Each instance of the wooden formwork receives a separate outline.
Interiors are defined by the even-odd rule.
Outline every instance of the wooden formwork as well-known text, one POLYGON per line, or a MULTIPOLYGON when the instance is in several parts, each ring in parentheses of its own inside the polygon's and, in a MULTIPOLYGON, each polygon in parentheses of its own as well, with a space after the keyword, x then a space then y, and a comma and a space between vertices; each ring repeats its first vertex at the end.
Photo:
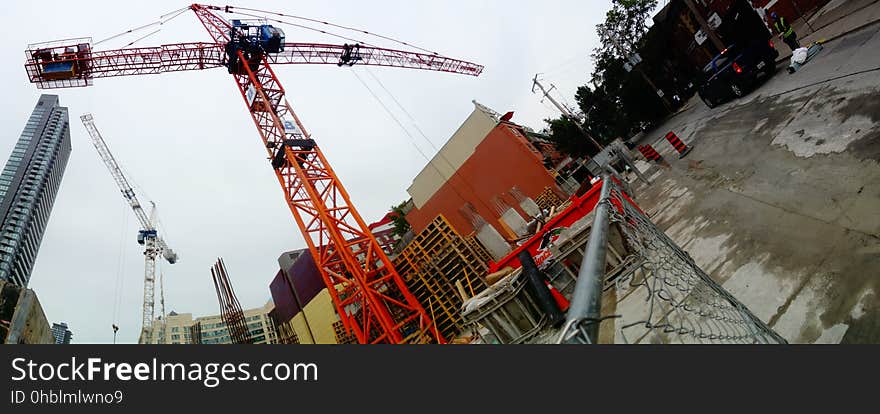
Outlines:
POLYGON ((477 240, 476 234, 472 234, 466 237, 465 236, 465 241, 478 256, 482 262, 488 265, 489 262, 493 260, 493 259, 489 253, 478 239, 477 240))
POLYGON ((341 320, 333 323, 333 327, 335 335, 336 342, 339 344, 356 344, 357 340, 354 336, 347 333, 343 323, 341 320))
POLYGON ((535 200, 536 204, 543 210, 549 210, 553 207, 557 207, 564 203, 565 200, 559 198, 559 197, 553 189, 549 187, 545 187, 543 191, 535 200))
POLYGON ((481 245, 460 236, 451 226, 444 216, 440 215, 421 232, 412 241, 395 259, 394 266, 404 279, 408 287, 435 322, 438 332, 448 340, 452 339, 465 328, 461 315, 461 308, 463 301, 456 288, 456 283, 460 283, 469 295, 473 295, 485 289, 486 285, 481 277, 487 270, 487 260, 489 256, 481 245))

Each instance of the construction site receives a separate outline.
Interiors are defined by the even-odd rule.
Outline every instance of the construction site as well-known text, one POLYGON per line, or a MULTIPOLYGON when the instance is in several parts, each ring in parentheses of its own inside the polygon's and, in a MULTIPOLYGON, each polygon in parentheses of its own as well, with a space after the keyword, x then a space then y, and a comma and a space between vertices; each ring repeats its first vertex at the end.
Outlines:
MULTIPOLYGON (((808 10, 786 9, 788 2, 723 2, 698 7, 688 0, 656 5, 655 26, 675 39, 693 17, 687 40, 707 49, 724 36, 729 15, 740 5, 752 13, 797 13, 824 50, 795 67, 779 53, 775 74, 747 95, 714 107, 694 93, 635 135, 598 141, 586 115, 571 108, 545 74, 522 79, 517 87, 576 127, 572 133, 596 150, 587 157, 563 150, 551 129, 520 118, 513 105, 492 97, 449 100, 455 109, 431 108, 443 133, 426 134, 407 107, 454 87, 469 95, 494 68, 480 63, 480 54, 457 55, 455 40, 440 45, 447 56, 388 35, 286 12, 243 7, 192 4, 106 38, 29 39, 22 64, 30 92, 43 92, 0 180, 1 252, 11 265, 0 264, 0 335, 5 343, 61 343, 48 321, 72 318, 49 307, 42 291, 71 289, 58 275, 71 259, 95 263, 75 311, 100 316, 100 343, 166 344, 723 344, 876 343, 880 338, 876 277, 880 272, 880 191, 878 55, 869 51, 880 42, 878 5, 811 1, 808 10), (360 107, 379 127, 349 122, 342 102, 355 86, 371 105, 360 107), (161 83, 166 75, 186 84, 206 84, 199 97, 161 83), (318 86, 321 71, 344 71, 355 76, 318 86), (126 101, 161 100, 125 117, 126 101), (68 104, 80 122, 69 122, 67 98, 88 102, 88 112, 68 104), (416 97, 397 98, 398 82, 408 82, 416 97), (400 128, 408 142, 383 138, 384 130, 400 128), (144 155, 160 145, 170 149, 165 160, 144 155), (44 233, 60 240, 44 248, 33 265, 44 233), (124 211, 107 214, 106 205, 118 206, 121 193, 124 211), (65 168, 76 184, 60 185, 65 168), (146 47, 157 35, 172 41, 146 47), (163 125, 190 125, 185 134, 163 125), (402 169, 400 159, 412 160, 416 168, 402 169), (299 40, 301 32, 321 40, 299 40)), ((683 59, 704 59, 693 47, 683 59)), ((116 22, 138 22, 119 11, 116 22)))

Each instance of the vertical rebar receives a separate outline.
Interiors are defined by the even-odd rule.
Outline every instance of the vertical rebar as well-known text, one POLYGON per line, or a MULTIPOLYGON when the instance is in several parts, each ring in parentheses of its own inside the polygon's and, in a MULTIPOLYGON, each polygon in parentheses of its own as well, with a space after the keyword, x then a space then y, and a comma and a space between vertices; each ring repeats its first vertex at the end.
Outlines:
POLYGON ((244 315, 239 302, 233 290, 222 258, 219 258, 211 269, 212 276, 221 310, 221 318, 227 326, 231 342, 236 344, 245 343, 250 344, 252 340, 244 315))

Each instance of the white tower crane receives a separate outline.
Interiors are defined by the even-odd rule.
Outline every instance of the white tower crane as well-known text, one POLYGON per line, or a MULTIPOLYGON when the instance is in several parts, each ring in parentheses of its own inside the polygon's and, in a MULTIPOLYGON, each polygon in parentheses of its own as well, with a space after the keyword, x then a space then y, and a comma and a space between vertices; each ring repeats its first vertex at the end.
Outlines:
MULTIPOLYGON (((158 235, 154 214, 148 216, 139 202, 133 189, 123 174, 120 168, 94 123, 93 116, 87 113, 80 117, 90 136, 91 141, 122 193, 134 212, 141 226, 137 239, 138 243, 145 246, 145 263, 142 329, 138 343, 152 343, 153 329, 155 294, 154 290, 156 277, 156 259, 160 255, 171 264, 175 264, 178 258, 176 253, 166 245, 165 241, 158 235)), ((151 212, 155 214, 155 204, 151 212)))

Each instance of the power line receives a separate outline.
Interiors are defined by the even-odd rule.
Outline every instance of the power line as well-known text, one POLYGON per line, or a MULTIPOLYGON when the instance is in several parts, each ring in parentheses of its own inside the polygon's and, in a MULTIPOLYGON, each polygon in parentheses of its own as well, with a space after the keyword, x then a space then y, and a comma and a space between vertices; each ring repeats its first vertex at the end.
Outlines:
MULTIPOLYGON (((493 211, 482 199, 476 196, 477 192, 468 180, 461 176, 458 172, 458 168, 454 166, 450 160, 440 151, 421 129, 414 118, 396 98, 371 71, 367 69, 368 74, 379 84, 392 99, 401 110, 410 120, 414 127, 436 152, 436 156, 443 160, 450 168, 453 172, 452 176, 443 178, 448 180, 455 176, 459 178, 475 197, 475 199, 489 211, 493 211)), ((426 159, 430 165, 434 163, 426 159)), ((439 169, 435 165, 435 169, 440 173, 439 169)), ((454 185, 450 184, 454 190, 454 185)), ((467 202, 467 200, 463 198, 463 201, 467 202)))
POLYGON ((124 288, 125 259, 126 257, 125 242, 128 224, 129 216, 127 211, 129 207, 128 205, 123 205, 123 219, 119 239, 119 246, 117 260, 114 299, 112 318, 114 323, 118 321, 118 311, 122 301, 122 292, 124 288))

